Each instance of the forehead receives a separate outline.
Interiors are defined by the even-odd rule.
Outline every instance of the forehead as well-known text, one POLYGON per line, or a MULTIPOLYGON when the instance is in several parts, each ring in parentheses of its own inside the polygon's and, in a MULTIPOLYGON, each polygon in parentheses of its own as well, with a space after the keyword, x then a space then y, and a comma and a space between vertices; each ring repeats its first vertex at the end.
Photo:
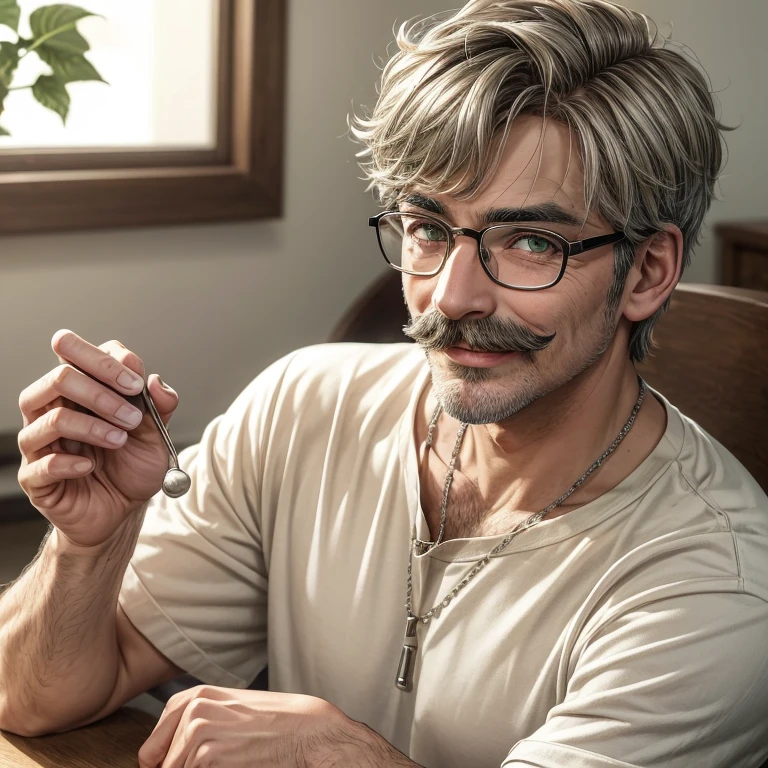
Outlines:
POLYGON ((584 206, 582 186, 583 176, 576 138, 565 124, 549 119, 545 125, 540 117, 522 116, 513 123, 505 145, 499 167, 483 194, 492 197, 512 193, 517 194, 521 192, 552 197, 559 195, 566 197, 571 204, 584 206))
MULTIPOLYGON (((459 201, 449 195, 431 195, 446 208, 447 213, 465 216, 479 216, 489 209, 528 206, 545 202, 554 202, 572 214, 580 221, 584 220, 586 207, 583 188, 584 179, 577 137, 565 124, 549 119, 545 124, 540 117, 523 115, 517 118, 512 125, 504 146, 499 167, 479 192, 470 199, 459 201)), ((593 211, 587 220, 587 226, 602 227, 603 223, 593 211)))

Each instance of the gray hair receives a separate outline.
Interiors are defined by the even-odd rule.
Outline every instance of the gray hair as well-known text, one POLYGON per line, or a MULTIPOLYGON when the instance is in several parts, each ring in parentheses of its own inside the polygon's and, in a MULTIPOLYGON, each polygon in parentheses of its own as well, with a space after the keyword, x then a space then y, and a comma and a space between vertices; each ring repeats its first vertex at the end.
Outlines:
MULTIPOLYGON (((496 171, 512 121, 520 114, 535 115, 565 123, 578 137, 578 150, 584 171, 584 194, 588 217, 593 206, 604 219, 628 237, 615 248, 614 281, 608 295, 606 316, 613 319, 638 245, 671 222, 683 233, 683 270, 688 265, 721 170, 724 144, 720 131, 733 130, 717 120, 712 94, 704 74, 681 52, 674 50, 645 15, 605 0, 470 0, 460 11, 402 24, 395 37, 399 50, 384 67, 378 100, 372 114, 350 117, 350 131, 366 148, 357 154, 370 185, 383 205, 390 207, 408 187, 469 200, 496 171)), ((633 361, 642 362, 652 345, 652 329, 669 304, 669 299, 653 316, 632 325, 629 354, 633 361)))

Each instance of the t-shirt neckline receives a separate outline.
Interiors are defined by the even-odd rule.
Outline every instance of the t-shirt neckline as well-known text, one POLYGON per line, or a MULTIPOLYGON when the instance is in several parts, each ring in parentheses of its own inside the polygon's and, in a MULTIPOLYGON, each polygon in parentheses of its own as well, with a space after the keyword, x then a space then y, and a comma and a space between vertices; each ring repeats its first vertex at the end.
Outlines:
MULTIPOLYGON (((640 465, 615 487, 596 499, 559 517, 543 521, 516 536, 499 556, 504 556, 557 543, 594 527, 635 501, 667 470, 680 454, 685 434, 685 428, 679 411, 661 394, 648 385, 649 392, 656 396, 665 408, 667 419, 667 427, 659 443, 640 465)), ((430 539, 426 518, 420 504, 420 484, 417 453, 413 438, 416 410, 422 394, 430 382, 430 371, 422 350, 417 347, 412 351, 422 356, 422 366, 416 375, 415 385, 408 407, 401 418, 399 426, 399 449, 404 478, 408 513, 413 526, 415 518, 416 536, 421 539, 430 539)), ((414 555, 415 560, 428 557, 447 562, 470 562, 483 557, 505 537, 506 533, 491 536, 453 539, 444 542, 422 555, 414 555)))

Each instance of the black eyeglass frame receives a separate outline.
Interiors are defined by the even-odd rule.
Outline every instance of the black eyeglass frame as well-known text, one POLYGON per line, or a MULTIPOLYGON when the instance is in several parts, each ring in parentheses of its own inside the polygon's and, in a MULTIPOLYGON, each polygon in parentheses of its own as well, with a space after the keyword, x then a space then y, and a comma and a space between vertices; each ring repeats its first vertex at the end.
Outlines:
POLYGON ((453 228, 443 221, 427 214, 396 211, 384 211, 379 214, 369 218, 369 226, 375 227, 380 250, 388 264, 400 272, 419 277, 434 277, 443 269, 455 247, 455 236, 467 236, 475 240, 478 246, 478 257, 484 271, 493 282, 503 287, 514 290, 535 291, 553 287, 562 279, 570 256, 578 255, 605 245, 617 243, 625 239, 627 234, 618 231, 608 234, 571 242, 557 233, 534 227, 517 227, 513 224, 495 224, 478 231, 467 227, 453 228), (540 286, 512 286, 497 279, 491 272, 482 256, 484 234, 498 228, 517 230, 522 234, 542 235, 555 240, 562 247, 563 257, 561 269, 554 281, 540 286), (448 233, 446 252, 439 266, 431 272, 416 272, 399 267, 388 259, 382 241, 379 223, 383 219, 392 215, 403 216, 411 215, 435 224, 448 233))

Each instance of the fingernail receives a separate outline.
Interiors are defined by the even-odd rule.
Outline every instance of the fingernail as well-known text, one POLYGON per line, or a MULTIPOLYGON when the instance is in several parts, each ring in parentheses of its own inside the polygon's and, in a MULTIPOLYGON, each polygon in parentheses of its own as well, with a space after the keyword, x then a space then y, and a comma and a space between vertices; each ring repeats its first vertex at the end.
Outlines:
POLYGON ((117 381, 121 386, 127 389, 135 389, 140 386, 143 386, 143 379, 136 375, 124 371, 118 376, 117 381))
POLYGON ((167 391, 174 391, 168 385, 164 383, 162 379, 158 376, 158 380, 161 386, 167 391))
POLYGON ((115 415, 117 419, 128 425, 130 427, 136 427, 142 420, 143 416, 141 412, 129 405, 125 405, 118 409, 115 415))

